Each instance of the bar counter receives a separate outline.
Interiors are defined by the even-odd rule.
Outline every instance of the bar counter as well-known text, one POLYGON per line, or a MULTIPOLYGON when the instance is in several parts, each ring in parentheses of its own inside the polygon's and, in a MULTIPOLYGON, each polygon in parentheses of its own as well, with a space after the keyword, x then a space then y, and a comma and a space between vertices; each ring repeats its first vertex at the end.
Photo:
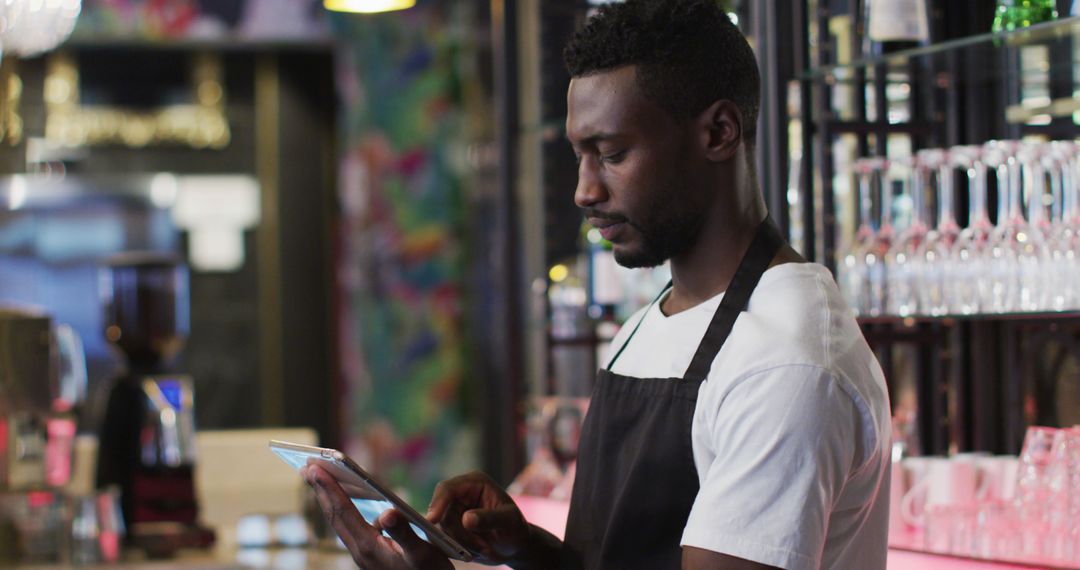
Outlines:
MULTIPOLYGON (((72 568, 87 570, 240 570, 244 569, 307 570, 351 570, 356 568, 348 553, 317 549, 249 549, 230 553, 196 554, 165 561, 153 561, 94 566, 34 565, 16 566, 20 570, 56 570, 72 568)), ((897 550, 890 550, 887 570, 1039 570, 1046 567, 1005 564, 985 561, 970 560, 897 550)), ((488 566, 455 562, 455 570, 476 570, 493 568, 488 566)))
MULTIPOLYGON (((183 550, 177 557, 165 560, 127 561, 120 563, 77 566, 53 564, 24 564, 14 566, 19 570, 56 570, 72 568, 91 570, 119 569, 126 570, 236 570, 248 568, 283 570, 350 570, 356 567, 348 553, 332 546, 297 548, 238 548, 220 545, 212 550, 183 550)), ((1042 570, 1048 566, 1007 563, 945 556, 900 549, 889 549, 887 570, 1042 570)), ((515 500, 528 520, 560 537, 564 535, 568 505, 565 501, 515 495, 515 500)), ((478 564, 454 562, 455 570, 474 570, 494 568, 478 564)), ((506 570, 504 566, 495 570, 506 570)))

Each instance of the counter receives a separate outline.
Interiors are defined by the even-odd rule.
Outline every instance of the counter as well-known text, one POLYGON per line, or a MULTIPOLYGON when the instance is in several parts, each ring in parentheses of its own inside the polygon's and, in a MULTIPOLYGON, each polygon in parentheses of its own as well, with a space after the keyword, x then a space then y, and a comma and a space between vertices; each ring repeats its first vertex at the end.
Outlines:
MULTIPOLYGON (((225 552, 218 551, 208 552, 194 552, 182 555, 174 559, 159 561, 127 562, 117 564, 82 566, 60 565, 18 565, 15 570, 66 570, 70 569, 87 570, 240 570, 265 568, 279 570, 355 570, 356 566, 347 552, 322 549, 309 548, 307 549, 248 549, 225 552)), ((455 570, 491 570, 492 566, 455 562, 455 570)))
MULTIPOLYGON (((218 549, 211 551, 196 551, 183 554, 177 558, 165 561, 128 562, 120 564, 77 567, 81 570, 237 570, 249 568, 284 570, 352 570, 356 568, 346 551, 323 548, 263 549, 218 549)), ((887 570, 1041 570, 1045 567, 949 557, 897 549, 890 549, 887 570)), ((560 537, 564 534, 568 503, 561 501, 519 496, 514 498, 529 520, 560 537)), ((61 565, 22 565, 15 567, 20 570, 59 570, 73 567, 61 565)), ((455 570, 475 570, 493 568, 488 566, 455 562, 455 570)))
MULTIPOLYGON (((348 553, 309 549, 290 550, 254 550, 238 552, 231 556, 199 555, 181 557, 175 560, 156 562, 128 563, 115 565, 89 566, 77 567, 81 570, 239 570, 253 568, 271 568, 277 570, 356 570, 348 553)), ((896 550, 890 550, 887 570, 1040 570, 1042 567, 1005 564, 945 557, 896 550)), ((18 570, 59 570, 73 567, 52 565, 48 566, 18 566, 18 570)), ((475 564, 455 563, 455 570, 467 570, 492 569, 492 567, 475 564)))

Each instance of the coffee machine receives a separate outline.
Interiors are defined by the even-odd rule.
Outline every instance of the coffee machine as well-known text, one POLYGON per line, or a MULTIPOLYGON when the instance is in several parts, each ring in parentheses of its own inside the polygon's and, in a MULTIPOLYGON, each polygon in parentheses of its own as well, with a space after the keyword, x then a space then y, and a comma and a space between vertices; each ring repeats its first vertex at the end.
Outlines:
POLYGON ((47 445, 46 419, 51 409, 50 377, 52 373, 51 319, 46 315, 18 309, 4 309, 0 314, 0 452, 4 459, 0 463, 0 488, 17 490, 45 488, 45 452, 47 445))
POLYGON ((101 429, 97 470, 97 486, 117 485, 121 490, 121 503, 130 545, 144 550, 151 556, 167 556, 179 548, 209 546, 213 536, 197 524, 197 507, 193 471, 195 459, 194 389, 190 376, 169 370, 189 331, 188 269, 182 261, 170 255, 137 252, 121 254, 108 259, 102 270, 100 286, 105 313, 105 338, 124 358, 125 368, 112 385, 101 429))
POLYGON ((80 339, 73 329, 65 325, 55 326, 48 315, 35 308, 0 307, 0 565, 19 562, 42 563, 63 561, 67 535, 65 527, 67 502, 63 489, 73 474, 73 444, 77 429, 77 408, 86 396, 86 367, 80 339))

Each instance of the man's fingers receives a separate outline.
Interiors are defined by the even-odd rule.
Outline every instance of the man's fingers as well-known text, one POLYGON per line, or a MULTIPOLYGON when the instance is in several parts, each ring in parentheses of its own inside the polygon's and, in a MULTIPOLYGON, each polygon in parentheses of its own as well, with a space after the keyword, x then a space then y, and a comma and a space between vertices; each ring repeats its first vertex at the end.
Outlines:
POLYGON ((508 529, 512 529, 521 524, 521 515, 514 504, 502 504, 493 509, 475 509, 465 512, 462 518, 462 524, 468 531, 477 532, 504 531, 508 529))
POLYGON ((440 482, 436 487, 426 517, 433 522, 440 522, 454 506, 465 509, 489 506, 484 504, 487 490, 498 486, 487 476, 478 470, 440 482))
POLYGON ((359 564, 367 565, 367 560, 371 557, 379 532, 365 521, 336 480, 320 467, 312 465, 305 468, 304 478, 313 487, 317 499, 328 522, 338 535, 359 564))
MULTIPOLYGON (((440 522, 446 515, 452 506, 474 495, 479 496, 481 488, 477 483, 475 474, 469 474, 455 477, 439 483, 434 490, 433 497, 428 509, 426 516, 431 522, 440 522)), ((476 497, 471 499, 475 501, 476 497)))
POLYGON ((431 502, 428 508, 425 516, 429 521, 438 522, 443 518, 454 500, 452 496, 448 493, 440 493, 437 487, 436 493, 431 502))
POLYGON ((412 568, 436 568, 449 567, 446 555, 432 545, 427 543, 416 534, 405 516, 395 509, 389 509, 381 514, 377 522, 401 547, 403 555, 412 568))
POLYGON ((378 520, 380 526, 397 542, 402 546, 404 551, 408 552, 418 548, 426 544, 413 530, 405 517, 395 509, 388 509, 381 514, 378 520))

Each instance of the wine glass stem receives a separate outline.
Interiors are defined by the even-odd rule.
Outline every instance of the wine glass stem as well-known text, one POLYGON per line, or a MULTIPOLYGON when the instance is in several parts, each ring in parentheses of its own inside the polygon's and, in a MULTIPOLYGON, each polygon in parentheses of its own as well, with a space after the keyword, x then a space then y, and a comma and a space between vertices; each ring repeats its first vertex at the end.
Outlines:
POLYGON ((1051 194, 1053 199, 1051 214, 1051 221, 1057 221, 1062 219, 1063 205, 1062 201, 1063 197, 1063 190, 1064 164, 1060 162, 1056 162, 1052 167, 1050 171, 1051 194))
POLYGON ((953 171, 951 166, 946 165, 939 168, 939 184, 938 209, 938 227, 945 227, 951 225, 955 225, 955 217, 953 203, 954 198, 953 183, 953 171))
POLYGON ((1031 174, 1030 179, 1031 185, 1028 200, 1028 222, 1033 225, 1041 223, 1045 221, 1046 217, 1045 209, 1043 205, 1043 201, 1045 193, 1045 176, 1046 172, 1044 166, 1036 161, 1031 164, 1031 174))
POLYGON ((1080 214, 1078 203, 1078 194, 1077 179, 1075 175, 1076 164, 1075 160, 1070 160, 1064 164, 1062 180, 1063 184, 1062 193, 1062 203, 1061 220, 1067 223, 1073 222, 1080 214))
POLYGON ((913 173, 911 185, 912 215, 912 227, 920 227, 925 223, 926 217, 924 210, 924 204, 925 188, 924 183, 925 171, 920 168, 916 168, 913 173))
POLYGON ((987 186, 986 182, 987 176, 985 164, 976 160, 968 171, 969 179, 969 189, 970 197, 968 227, 974 227, 976 222, 983 223, 989 220, 988 216, 986 200, 987 194, 987 186))
POLYGON ((1023 217, 1023 213, 1022 198, 1023 198, 1021 172, 1019 166, 1014 158, 1010 158, 1007 166, 1008 172, 1008 191, 1009 199, 1008 218, 1015 219, 1023 217))
POLYGON ((860 170, 858 183, 859 185, 859 204, 860 228, 872 228, 872 216, 871 212, 872 204, 871 191, 870 187, 871 183, 871 173, 860 170))
POLYGON ((891 189, 889 183, 884 176, 879 177, 880 185, 879 190, 881 215, 880 213, 880 228, 891 228, 892 222, 892 202, 891 189))

